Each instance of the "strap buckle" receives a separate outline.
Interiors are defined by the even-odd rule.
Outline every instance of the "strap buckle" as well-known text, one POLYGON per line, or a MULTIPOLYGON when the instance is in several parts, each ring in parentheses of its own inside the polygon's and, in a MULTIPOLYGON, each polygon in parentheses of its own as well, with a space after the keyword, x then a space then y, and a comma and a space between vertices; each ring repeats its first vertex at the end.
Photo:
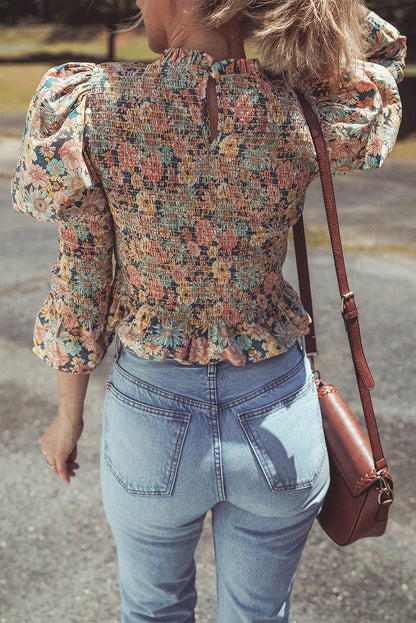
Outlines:
POLYGON ((319 380, 321 378, 320 376, 320 372, 316 369, 315 364, 315 358, 319 355, 319 351, 314 351, 316 352, 311 352, 307 353, 307 356, 309 360, 313 377, 315 380, 319 380))
POLYGON ((347 301, 354 297, 354 292, 352 291, 350 291, 344 295, 342 295, 341 306, 341 310, 342 314, 344 314, 346 310, 345 305, 347 301))

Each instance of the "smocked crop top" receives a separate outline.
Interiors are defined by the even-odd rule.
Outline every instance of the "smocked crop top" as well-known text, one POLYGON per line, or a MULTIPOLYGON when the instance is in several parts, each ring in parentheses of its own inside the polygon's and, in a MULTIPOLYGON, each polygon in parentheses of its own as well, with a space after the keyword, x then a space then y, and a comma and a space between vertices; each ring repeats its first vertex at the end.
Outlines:
MULTIPOLYGON (((89 373, 100 363, 116 331, 124 345, 143 358, 202 364, 227 360, 238 366, 272 357, 290 348, 308 329, 309 319, 295 291, 282 277, 289 231, 303 210, 306 187, 319 174, 312 141, 294 90, 280 80, 270 80, 256 58, 216 61, 205 52, 169 48, 154 63, 118 62, 105 64, 73 63, 52 69, 44 76, 31 103, 20 156, 12 184, 14 208, 41 221, 57 221, 59 228, 59 255, 53 273, 50 292, 36 319, 33 351, 56 369, 73 373, 89 373), (218 105, 218 130, 210 143, 206 120, 207 86, 210 75, 215 81, 218 105)), ((406 39, 373 12, 364 21, 366 59, 345 75, 340 88, 334 93, 326 83, 312 84, 297 82, 316 111, 323 128, 333 174, 379 167, 393 147, 400 121, 401 107, 396 83, 402 76, 406 39)))

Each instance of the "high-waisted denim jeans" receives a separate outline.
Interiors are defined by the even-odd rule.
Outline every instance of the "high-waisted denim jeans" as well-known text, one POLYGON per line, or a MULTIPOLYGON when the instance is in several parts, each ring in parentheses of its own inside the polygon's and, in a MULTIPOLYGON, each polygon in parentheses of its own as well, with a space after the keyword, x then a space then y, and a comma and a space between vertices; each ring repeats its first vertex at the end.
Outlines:
POLYGON ((201 534, 205 514, 211 509, 217 576, 217 623, 255 623, 288 621, 290 595, 296 570, 308 533, 324 499, 329 479, 328 463, 317 396, 309 365, 300 347, 296 345, 288 352, 261 362, 239 367, 226 363, 187 366, 174 361, 156 362, 139 358, 126 348, 120 348, 112 368, 104 408, 104 427, 102 441, 102 487, 105 510, 117 544, 123 622, 193 623, 196 600, 194 552, 201 534))

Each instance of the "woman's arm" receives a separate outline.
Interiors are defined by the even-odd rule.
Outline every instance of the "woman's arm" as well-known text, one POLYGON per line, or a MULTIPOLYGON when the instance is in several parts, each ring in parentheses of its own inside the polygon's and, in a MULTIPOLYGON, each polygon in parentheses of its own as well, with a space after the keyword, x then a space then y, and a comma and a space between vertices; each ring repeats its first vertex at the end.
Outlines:
POLYGON ((53 269, 50 292, 39 313, 35 326, 34 353, 58 370, 75 375, 89 373, 100 363, 114 334, 114 329, 107 324, 109 306, 113 300, 113 255, 114 235, 113 222, 106 194, 90 160, 89 135, 89 104, 94 66, 90 64, 71 63, 50 70, 45 74, 30 106, 20 157, 12 185, 14 208, 44 222, 57 222, 59 227, 59 243, 58 260, 53 269))
POLYGON ((66 373, 57 371, 58 381, 59 403, 57 416, 53 424, 44 434, 41 439, 42 450, 48 463, 55 472, 69 485, 70 478, 75 476, 75 471, 80 466, 76 463, 77 451, 77 443, 82 433, 83 427, 83 407, 89 379, 89 374, 81 375, 66 373))
POLYGON ((95 67, 90 63, 70 63, 49 70, 42 79, 30 105, 19 161, 12 184, 14 208, 44 222, 57 222, 59 227, 59 251, 57 263, 54 267, 50 292, 38 315, 34 338, 34 353, 58 370, 59 396, 59 409, 55 421, 41 439, 42 449, 51 468, 68 484, 79 466, 76 462, 77 444, 83 428, 83 404, 88 382, 88 374, 100 363, 114 334, 114 328, 108 324, 109 305, 113 302, 113 255, 114 235, 113 222, 105 191, 90 161, 89 136, 89 100, 92 89, 92 78, 95 67))

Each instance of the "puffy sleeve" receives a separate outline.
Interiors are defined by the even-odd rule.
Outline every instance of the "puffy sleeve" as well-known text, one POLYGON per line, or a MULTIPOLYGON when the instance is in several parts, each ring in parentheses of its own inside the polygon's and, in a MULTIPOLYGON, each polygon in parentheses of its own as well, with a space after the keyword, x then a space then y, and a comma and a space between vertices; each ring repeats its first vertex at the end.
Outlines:
POLYGON ((107 329, 107 316, 111 300, 113 276, 113 223, 107 200, 100 181, 89 163, 86 127, 88 123, 88 104, 94 64, 70 64, 51 69, 43 78, 30 105, 16 172, 12 181, 13 209, 28 214, 40 221, 50 221, 58 223, 59 239, 58 261, 52 270, 52 280, 49 294, 36 319, 33 351, 51 366, 61 371, 79 374, 91 372, 101 361, 114 334, 107 329))
MULTIPOLYGON (((365 61, 357 61, 352 70, 344 74, 340 87, 335 90, 327 83, 298 86, 306 95, 319 118, 325 138, 333 173, 346 173, 351 171, 373 169, 381 165, 394 146, 401 120, 401 103, 397 85, 403 77, 404 63, 406 51, 406 40, 396 29, 373 12, 369 12, 362 24, 364 41, 365 61)), ((315 158, 313 159, 312 178, 319 174, 315 158)))

